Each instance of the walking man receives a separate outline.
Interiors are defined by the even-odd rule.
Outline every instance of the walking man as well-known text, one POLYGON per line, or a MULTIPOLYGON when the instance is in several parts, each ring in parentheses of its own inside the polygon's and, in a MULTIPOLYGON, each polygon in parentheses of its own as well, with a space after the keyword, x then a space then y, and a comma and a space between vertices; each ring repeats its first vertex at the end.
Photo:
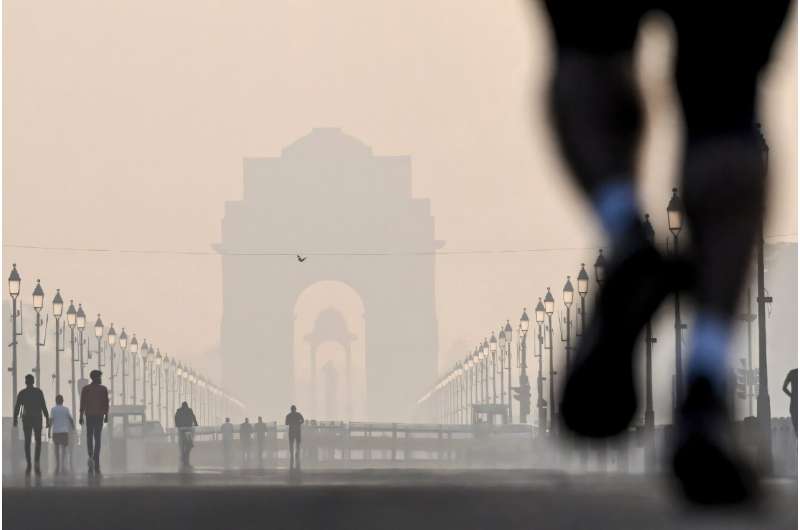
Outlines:
POLYGON ((246 468, 251 458, 251 451, 250 451, 253 429, 252 424, 249 423, 249 419, 246 417, 244 421, 240 426, 240 440, 242 455, 242 467, 246 468))
POLYGON ((69 447, 69 436, 70 432, 75 430, 75 423, 68 407, 63 405, 64 398, 60 394, 56 396, 56 406, 52 408, 49 433, 54 445, 56 464, 55 474, 59 474, 62 470, 62 461, 65 469, 66 467, 66 460, 69 455, 70 471, 72 468, 72 459, 69 447))
POLYGON ((84 426, 84 415, 86 419, 86 435, 88 458, 88 473, 100 475, 100 455, 103 424, 108 422, 109 401, 108 390, 101 382, 102 371, 93 369, 90 373, 91 382, 81 390, 79 423, 84 426))
POLYGON ((790 397, 790 414, 795 433, 797 438, 797 383, 798 369, 791 369, 788 373, 785 379, 782 390, 790 397), (791 391, 787 390, 790 385, 791 387, 791 391))
POLYGON ((300 469, 300 465, 301 427, 304 422, 302 414, 298 412, 295 405, 291 405, 291 410, 285 419, 285 423, 289 428, 290 464, 290 469, 300 469))
POLYGON ((258 421, 254 426, 255 440, 256 438, 258 468, 263 468, 263 455, 266 436, 266 425, 263 421, 261 416, 259 416, 258 421))
MULTIPOLYGON (((550 113, 564 157, 595 212, 609 240, 610 256, 592 319, 588 321, 562 392, 561 417, 566 427, 579 435, 608 438, 626 430, 637 410, 633 357, 637 337, 664 299, 677 290, 690 290, 697 307, 686 377, 682 378, 675 422, 673 470, 688 499, 703 504, 734 503, 746 499, 757 484, 732 449, 726 389, 728 373, 724 368, 730 353, 736 305, 763 219, 767 175, 760 137, 755 125, 759 74, 769 60, 772 46, 791 1, 747 2, 579 2, 572 0, 543 0, 555 36, 555 69, 549 89, 550 113), (643 232, 635 181, 644 114, 637 78, 634 48, 642 19, 657 8, 671 19, 676 37, 674 78, 685 127, 682 149, 682 182, 685 210, 692 237, 679 261, 665 259, 643 232)), ((676 193, 674 203, 678 212, 683 210, 676 193)))
POLYGON ((188 405, 188 403, 184 401, 179 409, 176 411, 174 419, 176 428, 178 432, 178 442, 181 460, 181 470, 189 470, 193 467, 190 464, 190 453, 193 446, 193 428, 198 425, 194 412, 188 405))
POLYGON ((40 466, 42 414, 46 421, 46 426, 50 428, 50 421, 43 393, 39 388, 34 387, 34 377, 31 373, 25 376, 26 387, 18 393, 14 410, 13 425, 17 426, 17 419, 22 408, 22 417, 24 436, 24 446, 27 465, 25 473, 28 477, 31 472, 31 457, 30 450, 32 434, 35 441, 35 452, 34 469, 37 476, 41 475, 40 466))
POLYGON ((220 431, 221 431, 223 445, 224 469, 230 469, 231 461, 231 456, 233 436, 233 426, 229 418, 225 417, 225 422, 221 427, 220 431))

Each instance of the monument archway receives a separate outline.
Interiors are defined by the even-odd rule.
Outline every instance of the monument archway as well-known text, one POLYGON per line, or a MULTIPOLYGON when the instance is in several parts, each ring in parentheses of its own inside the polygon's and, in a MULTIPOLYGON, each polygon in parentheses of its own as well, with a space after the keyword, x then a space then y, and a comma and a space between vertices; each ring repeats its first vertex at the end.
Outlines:
MULTIPOLYGON (((364 419, 399 421, 409 419, 416 400, 436 374, 438 338, 435 305, 435 251, 443 244, 435 239, 429 200, 411 197, 411 159, 406 156, 375 156, 367 145, 336 128, 317 129, 282 150, 281 157, 244 159, 244 198, 226 202, 221 242, 215 247, 222 257, 223 285, 223 312, 220 347, 222 356, 223 384, 244 402, 249 414, 281 419, 292 400, 309 399, 296 384, 294 353, 296 341, 294 306, 305 289, 319 282, 334 281, 349 286, 363 302, 363 320, 369 324, 368 334, 347 329, 363 341, 364 363, 364 419), (308 258, 299 263, 295 252, 308 258)), ((342 385, 343 375, 334 363, 327 370, 328 378, 342 385)), ((317 346, 320 351, 342 344, 322 335, 317 346)))

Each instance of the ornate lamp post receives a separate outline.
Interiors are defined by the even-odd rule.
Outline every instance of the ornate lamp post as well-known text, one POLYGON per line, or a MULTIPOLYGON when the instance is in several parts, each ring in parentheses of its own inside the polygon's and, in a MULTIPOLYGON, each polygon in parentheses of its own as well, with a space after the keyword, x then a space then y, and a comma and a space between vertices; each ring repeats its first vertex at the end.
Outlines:
POLYGON ((540 297, 535 308, 535 320, 537 324, 537 335, 539 348, 538 361, 537 392, 538 397, 537 402, 538 416, 540 432, 543 435, 547 433, 547 402, 544 398, 543 393, 543 336, 543 324, 545 317, 545 308, 540 297))
POLYGON ((508 319, 504 329, 506 345, 506 361, 507 373, 508 395, 508 419, 509 423, 513 423, 512 390, 511 352, 513 335, 513 330, 508 319))
POLYGON ((526 337, 530 322, 525 307, 520 318, 519 326, 520 334, 520 363, 519 390, 520 413, 519 417, 522 424, 527 423, 527 418, 530 412, 530 386, 528 377, 526 372, 527 368, 526 337))
POLYGON ((36 386, 40 387, 41 383, 40 364, 40 349, 41 345, 40 338, 41 320, 40 316, 44 303, 44 292, 40 284, 40 280, 37 279, 37 283, 33 293, 33 307, 36 313, 36 364, 34 370, 36 374, 36 386))
MULTIPOLYGON (((653 337, 651 320, 648 319, 645 330, 646 378, 645 384, 646 398, 644 417, 645 445, 645 469, 650 472, 655 471, 656 461, 654 431, 654 415, 652 381, 652 348, 657 339, 653 337)), ((646 214, 642 227, 646 239, 652 244, 655 238, 655 232, 649 219, 649 214, 646 214)))
POLYGON ((107 340, 109 347, 110 369, 110 399, 112 405, 115 400, 114 386, 115 382, 115 360, 114 345, 116 344, 117 336, 112 322, 107 333, 107 340))
POLYGON ((78 360, 75 356, 75 341, 74 332, 77 321, 77 313, 72 299, 71 302, 66 314, 67 324, 70 329, 71 361, 71 378, 70 382, 71 388, 72 410, 74 415, 76 409, 76 384, 75 364, 78 360))
POLYGON ((570 309, 574 300, 574 290, 568 275, 567 280, 562 291, 562 300, 566 309, 566 338, 561 340, 565 342, 566 362, 567 373, 569 371, 571 356, 571 318, 570 309))
MULTIPOLYGON (((146 412, 147 404, 147 388, 148 368, 152 349, 150 345, 144 339, 140 350, 140 354, 142 365, 142 395, 143 399, 142 402, 146 412)), ((152 415, 150 419, 152 420, 152 415)))
POLYGON ((83 346, 84 343, 83 338, 83 334, 86 324, 86 316, 80 303, 76 315, 76 323, 79 333, 79 343, 80 365, 80 376, 79 385, 84 385, 86 382, 84 369, 87 363, 84 361, 83 346))
POLYGON ((63 350, 63 346, 60 345, 59 337, 60 329, 60 319, 63 313, 63 300, 60 294, 60 289, 57 289, 57 292, 52 302, 53 308, 53 312, 56 323, 55 330, 56 334, 55 349, 55 365, 56 395, 60 395, 60 384, 61 380, 60 371, 60 367, 61 363, 60 358, 60 354, 63 350))
POLYGON ((499 349, 499 359, 500 363, 499 372, 501 376, 500 402, 501 406, 506 404, 505 399, 505 356, 506 340, 504 328, 501 326, 498 336, 497 346, 499 349))
POLYGON ((139 345, 135 333, 134 333, 131 340, 130 347, 131 354, 132 374, 132 404, 137 406, 137 387, 136 383, 137 373, 137 360, 139 349, 139 345))
MULTIPOLYGON (((681 320, 680 303, 680 295, 677 289, 674 294, 675 355, 676 359, 673 411, 674 417, 677 417, 677 410, 682 399, 683 394, 682 390, 683 386, 682 363, 682 332, 684 326, 681 320)), ((677 188, 672 188, 672 196, 667 206, 668 222, 669 229, 673 236, 673 253, 677 256, 678 253, 679 235, 682 229, 683 219, 683 205, 681 200, 677 193, 677 188)))
POLYGON ((493 331, 489 340, 489 349, 491 356, 492 389, 492 403, 495 404, 497 403, 496 374, 497 372, 497 339, 493 331))
POLYGON ((549 374, 550 420, 550 432, 555 433, 557 429, 557 408, 554 396, 555 381, 554 377, 556 373, 554 369, 553 356, 553 346, 552 317, 555 307, 555 302, 548 286, 544 301, 544 310, 548 320, 548 326, 549 374))
POLYGON ((102 358, 102 340, 104 329, 104 325, 101 319, 100 313, 98 316, 94 326, 95 336, 97 340, 97 362, 98 370, 102 370, 105 365, 102 358))
MULTIPOLYGON (((158 420, 160 423, 162 419, 161 416, 162 405, 161 390, 161 371, 160 367, 162 362, 162 357, 160 353, 160 349, 157 349, 155 356, 153 360, 153 363, 157 378, 157 382, 156 389, 158 393, 158 403, 157 407, 158 413, 158 420)), ((152 384, 151 386, 151 411, 155 400, 152 399, 152 384)))
POLYGON ((126 381, 128 376, 127 369, 127 354, 128 338, 124 327, 119 337, 119 343, 122 353, 121 357, 122 361, 121 375, 122 383, 122 391, 121 396, 123 405, 127 405, 127 385, 126 381))
POLYGON ((580 299, 580 333, 576 332, 576 336, 582 335, 585 330, 585 299, 589 289, 589 276, 585 269, 585 264, 581 262, 581 269, 577 277, 577 288, 580 299))
POLYGON ((481 347, 481 354, 483 362, 483 372, 484 394, 484 403, 489 403, 489 383, 488 385, 489 377, 490 351, 490 347, 487 339, 485 338, 483 343, 481 347))

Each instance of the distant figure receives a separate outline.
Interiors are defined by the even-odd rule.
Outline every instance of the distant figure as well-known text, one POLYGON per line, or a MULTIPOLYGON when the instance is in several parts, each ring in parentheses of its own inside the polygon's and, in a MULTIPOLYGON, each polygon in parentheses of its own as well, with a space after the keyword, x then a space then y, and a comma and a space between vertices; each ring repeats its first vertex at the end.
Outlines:
POLYGON ((609 254, 593 315, 581 337, 563 389, 560 419, 573 433, 591 437, 611 437, 627 429, 638 409, 633 358, 638 336, 660 305, 672 293, 688 289, 694 298, 696 314, 685 377, 680 380, 672 461, 674 473, 689 500, 706 505, 743 502, 757 485, 752 473, 728 444, 730 421, 727 399, 727 365, 738 299, 761 228, 766 198, 766 147, 757 127, 756 108, 759 75, 769 61, 772 45, 789 8, 790 0, 762 2, 583 2, 572 0, 543 0, 553 30, 555 62, 549 89, 550 116, 564 158, 607 235, 609 254), (680 100, 684 129, 681 167, 684 204, 675 190, 668 212, 670 230, 676 235, 686 223, 692 236, 684 240, 680 258, 665 257, 652 242, 649 223, 643 223, 635 181, 645 117, 637 75, 635 46, 641 23, 655 9, 670 18, 675 38, 674 84, 680 100))
POLYGON ((231 464, 231 454, 234 428, 229 418, 225 417, 225 422, 221 427, 220 431, 221 431, 223 445, 224 467, 225 469, 229 469, 231 464))
POLYGON ((783 385, 783 390, 790 398, 790 414, 796 436, 797 438, 797 383, 798 369, 793 369, 788 372, 783 385), (790 385, 791 387, 791 391, 787 390, 790 385))
POLYGON ((298 254, 299 255, 296 255, 298 262, 302 263, 303 262, 308 258, 306 257, 302 257, 298 254))
POLYGON ((252 424, 249 423, 249 419, 246 417, 244 421, 240 426, 240 440, 242 455, 242 467, 246 468, 251 459, 251 454, 250 450, 253 430, 252 424))
POLYGON ((50 421, 43 393, 39 388, 34 387, 34 377, 31 373, 24 377, 26 387, 18 393, 14 410, 13 426, 17 427, 17 418, 22 408, 22 416, 24 436, 24 448, 27 465, 25 473, 28 477, 31 472, 31 460, 30 449, 32 434, 35 441, 35 475, 41 475, 40 466, 42 416, 43 414, 49 429, 50 421))
POLYGON ((86 435, 88 458, 88 474, 101 474, 100 467, 100 455, 103 424, 108 422, 109 402, 108 390, 101 382, 102 371, 93 369, 90 373, 91 383, 82 388, 80 399, 80 405, 79 424, 84 425, 84 415, 86 419, 86 435))
POLYGON ((193 411, 188 405, 188 403, 184 401, 179 409, 176 411, 174 419, 176 428, 178 432, 179 449, 181 458, 181 468, 189 471, 192 467, 190 464, 190 453, 193 447, 193 437, 194 427, 198 426, 197 420, 193 411))
POLYGON ((69 433, 75 430, 75 423, 68 407, 63 405, 64 398, 60 394, 56 396, 56 406, 51 409, 51 419, 49 432, 54 444, 54 448, 56 463, 55 474, 59 474, 62 470, 62 460, 66 468, 66 460, 69 455, 69 468, 72 469, 72 461, 71 452, 69 448, 69 433))
POLYGON ((290 469, 300 469, 300 461, 301 431, 301 427, 304 422, 303 416, 296 409, 296 405, 291 405, 291 412, 285 417, 285 423, 289 428, 290 462, 290 469))
POLYGON ((266 436, 266 425, 263 421, 261 416, 258 416, 258 422, 254 426, 254 430, 256 442, 257 450, 257 460, 259 468, 263 467, 263 455, 266 436))

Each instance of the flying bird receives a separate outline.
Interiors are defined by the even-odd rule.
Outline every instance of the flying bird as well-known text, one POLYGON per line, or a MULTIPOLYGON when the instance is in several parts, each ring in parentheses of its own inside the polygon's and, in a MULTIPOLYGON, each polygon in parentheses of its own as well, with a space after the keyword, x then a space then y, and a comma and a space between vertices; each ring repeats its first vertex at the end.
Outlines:
POLYGON ((298 262, 302 263, 303 262, 308 258, 306 257, 302 257, 298 254, 296 255, 298 262))

